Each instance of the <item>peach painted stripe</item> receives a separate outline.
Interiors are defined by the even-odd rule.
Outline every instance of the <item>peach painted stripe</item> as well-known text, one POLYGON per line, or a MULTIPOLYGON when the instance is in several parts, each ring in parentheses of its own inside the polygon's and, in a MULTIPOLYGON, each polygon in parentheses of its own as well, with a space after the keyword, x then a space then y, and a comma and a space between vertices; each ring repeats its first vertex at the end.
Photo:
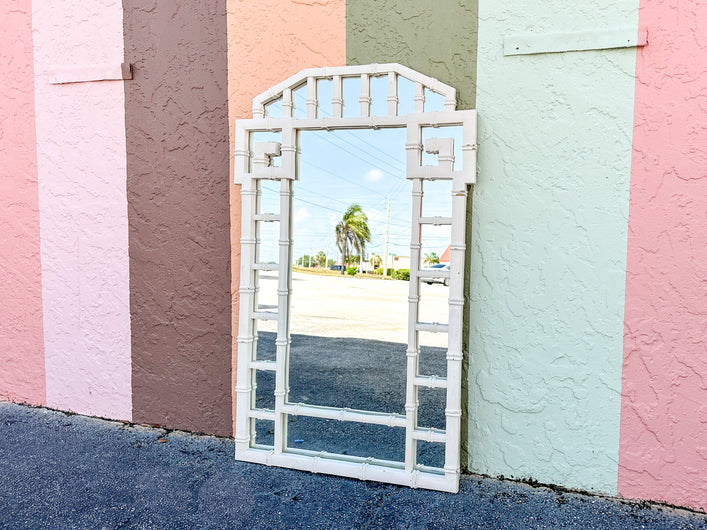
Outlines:
POLYGON ((41 285, 40 240, 36 150, 31 6, 29 0, 0 0, 0 62, 4 67, 0 80, 0 274, 0 399, 41 405, 45 404, 45 385, 41 285))
POLYGON ((37 146, 38 156, 45 342, 47 405, 91 415, 131 420, 131 370, 124 93, 122 80, 53 85, 51 75, 56 69, 68 66, 123 63, 123 22, 121 1, 86 2, 82 0, 62 0, 51 2, 33 2, 37 146))
MULTIPOLYGON (((230 149, 232 155, 234 123, 236 118, 251 118, 252 99, 261 92, 305 68, 331 66, 342 66, 346 64, 346 0, 331 0, 327 2, 292 2, 288 0, 264 0, 259 2, 228 2, 228 45, 230 149)), ((236 378, 236 337, 238 333, 238 296, 240 261, 240 188, 231 183, 230 195, 232 260, 231 267, 233 362, 232 376, 234 389, 236 378)), ((235 393, 233 401, 235 419, 235 393)))
POLYGON ((624 356, 618 490, 623 496, 652 499, 707 510, 707 315, 707 131, 705 124, 705 95, 707 91, 707 54, 703 51, 707 36, 707 2, 677 1, 656 2, 641 0, 640 25, 648 28, 648 45, 638 52, 635 106, 634 148, 632 167, 626 294, 624 356))

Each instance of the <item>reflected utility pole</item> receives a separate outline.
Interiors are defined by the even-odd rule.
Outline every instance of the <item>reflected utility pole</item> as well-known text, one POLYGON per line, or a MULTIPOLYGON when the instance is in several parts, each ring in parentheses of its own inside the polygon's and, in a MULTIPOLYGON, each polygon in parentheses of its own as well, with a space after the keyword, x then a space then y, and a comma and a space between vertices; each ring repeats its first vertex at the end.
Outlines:
POLYGON ((325 270, 329 270, 328 261, 328 255, 330 240, 330 236, 331 234, 329 230, 327 230, 327 243, 325 255, 325 259, 324 266, 325 270))
POLYGON ((384 268, 383 275, 387 277, 387 273, 388 267, 387 268, 388 255, 389 230, 390 205, 390 197, 388 197, 387 200, 386 228, 385 235, 384 258, 384 268))

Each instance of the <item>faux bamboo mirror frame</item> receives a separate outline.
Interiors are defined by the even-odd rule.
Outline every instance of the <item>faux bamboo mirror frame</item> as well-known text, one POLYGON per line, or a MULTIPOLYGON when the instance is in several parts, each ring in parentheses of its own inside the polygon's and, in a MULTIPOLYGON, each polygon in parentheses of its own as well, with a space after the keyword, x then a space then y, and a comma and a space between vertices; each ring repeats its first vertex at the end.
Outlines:
POLYGON ((304 70, 253 99, 253 119, 236 121, 234 182, 241 185, 242 212, 239 317, 237 351, 235 456, 238 460, 342 476, 452 492, 458 491, 460 470, 462 327, 467 196, 476 176, 476 114, 474 110, 456 111, 456 94, 454 88, 396 63, 304 70), (293 218, 292 195, 299 177, 300 136, 308 131, 323 131, 400 128, 405 130, 406 177, 412 184, 410 255, 407 331, 405 402, 403 414, 290 402, 289 390, 290 331, 293 270, 293 218), (404 461, 303 449, 288 444, 288 422, 299 417, 403 428, 404 432, 404 461), (449 268, 423 269, 421 265, 422 233, 425 226, 449 226, 449 268), (420 321, 420 285, 438 280, 449 286, 447 324, 420 321), (440 333, 446 335, 446 376, 420 372, 420 333, 440 333), (418 393, 420 389, 442 389, 446 394, 443 429, 418 425, 418 393), (424 182, 447 181, 451 182, 450 216, 425 216, 423 208, 424 182), (417 461, 417 442, 444 444, 444 465, 432 468, 417 461), (360 84, 359 116, 344 117, 343 83, 353 78, 360 84), (375 116, 371 111, 371 84, 382 77, 387 83, 387 114, 375 116), (277 226, 277 260, 262 260, 262 227, 266 224, 277 226), (272 358, 258 354, 259 323, 270 322, 276 330, 272 358), (258 374, 275 374, 271 405, 264 407, 256 399, 258 374), (260 288, 267 274, 276 274, 276 302, 267 308, 258 303, 260 288), (262 211, 263 182, 279 185, 279 211, 262 211), (413 112, 400 116, 399 81, 414 83, 413 112), (330 117, 322 117, 316 88, 322 80, 331 81, 330 117), (453 137, 424 135, 431 127, 443 132, 445 127, 455 127, 461 130, 461 159, 455 164, 455 142, 453 137), (425 94, 437 94, 443 98, 444 111, 425 112, 425 94), (257 422, 271 423, 272 442, 266 445, 258 440, 257 422), (294 93, 306 93, 306 112, 295 113, 294 93), (281 117, 272 117, 267 110, 275 101, 281 110, 281 117), (423 153, 436 155, 436 165, 423 165, 423 153), (276 141, 262 141, 263 133, 273 134, 276 141))

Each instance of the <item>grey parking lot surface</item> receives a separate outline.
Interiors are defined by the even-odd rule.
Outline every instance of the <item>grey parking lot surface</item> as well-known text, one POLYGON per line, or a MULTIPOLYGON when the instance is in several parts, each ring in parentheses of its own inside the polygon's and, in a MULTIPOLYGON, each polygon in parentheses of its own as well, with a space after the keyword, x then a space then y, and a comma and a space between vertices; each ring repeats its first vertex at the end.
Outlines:
POLYGON ((588 528, 707 529, 706 516, 656 505, 623 503, 613 499, 563 492, 504 481, 465 475, 458 495, 419 490, 235 462, 233 440, 127 424, 0 402, 0 528, 359 528, 588 528))
MULTIPOLYGON (((405 414, 406 344, 363 339, 321 337, 295 334, 292 338, 290 361, 288 401, 333 407, 405 414)), ((404 462, 405 428, 304 417, 290 417, 288 423, 288 445, 295 448, 404 462)), ((419 425, 426 428, 445 429, 445 392, 433 390, 419 393, 419 425)), ((257 373, 256 408, 274 409, 275 372, 262 372, 257 373)), ((422 373, 446 374, 446 350, 441 348, 424 348, 420 355, 424 360, 422 373)), ((418 442, 418 463, 441 468, 444 464, 444 444, 418 442)), ((259 358, 274 359, 276 334, 260 332, 258 342, 259 358), (261 353, 270 351, 270 356, 261 353)), ((256 421, 257 444, 273 445, 274 424, 271 420, 256 421)))

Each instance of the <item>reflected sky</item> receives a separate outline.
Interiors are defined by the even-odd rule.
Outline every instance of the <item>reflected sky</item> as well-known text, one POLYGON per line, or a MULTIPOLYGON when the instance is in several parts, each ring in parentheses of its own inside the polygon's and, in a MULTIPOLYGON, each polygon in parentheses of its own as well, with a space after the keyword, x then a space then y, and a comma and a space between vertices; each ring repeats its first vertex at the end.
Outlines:
MULTIPOLYGON (((367 246, 367 258, 372 254, 384 255, 387 204, 390 199, 390 210, 388 250, 390 254, 409 255, 411 227, 411 183, 405 176, 405 129, 381 129, 374 130, 302 131, 299 137, 300 149, 299 178, 294 187, 293 222, 295 228, 294 257, 321 251, 337 258, 334 230, 347 208, 354 202, 359 203, 368 217, 372 240, 367 246)), ((424 215, 450 215, 450 202, 451 184, 447 182, 426 183, 424 215)), ((423 254, 434 252, 440 257, 449 243, 448 230, 429 228, 423 241, 423 254)), ((278 212, 277 183, 264 180, 261 185, 267 193, 263 194, 262 211, 278 212)), ((265 225, 261 237, 277 237, 277 227, 265 225)), ((272 133, 256 133, 256 141, 280 140, 272 133)), ((264 254, 259 257, 263 262, 276 261, 277 256, 264 254)))
MULTIPOLYGON (((299 133, 299 175, 294 187, 293 216, 295 231, 293 255, 295 260, 302 255, 316 255, 320 250, 336 261, 340 260, 335 239, 335 226, 352 203, 359 203, 368 217, 372 237, 366 248, 366 259, 372 254, 385 255, 386 207, 390 201, 388 253, 409 257, 411 226, 411 183, 406 177, 405 147, 406 128, 387 128, 376 130, 303 131, 299 133)), ((451 183, 447 182, 425 183, 424 215, 451 215, 450 204, 451 183)), ((422 254, 435 253, 441 257, 449 243, 449 232, 446 227, 434 228, 425 229, 422 254)), ((344 117, 360 116, 360 78, 344 78, 344 117)), ((387 77, 373 77, 371 81, 371 115, 387 115, 387 77)), ((461 169, 461 127, 423 128, 423 141, 433 137, 455 137, 456 166, 461 169)), ((414 111, 414 83, 401 77, 399 81, 399 115, 414 111)), ((332 81, 319 79, 317 86, 319 104, 318 117, 331 117, 332 81)), ((261 181, 264 192, 261 211, 279 212, 277 195, 278 183, 271 181, 261 181)), ((296 119, 306 118, 306 85, 293 91, 294 115, 296 119)), ((442 96, 426 90, 425 111, 443 111, 444 101, 442 96)), ((260 132, 252 134, 252 142, 281 141, 281 133, 260 132)), ((262 246, 260 262, 277 262, 277 247, 262 246)), ((266 107, 267 116, 282 117, 282 106, 280 99, 266 107)), ((261 239, 278 238, 277 225, 262 226, 261 239)), ((422 165, 437 165, 436 156, 423 154, 422 165)))

